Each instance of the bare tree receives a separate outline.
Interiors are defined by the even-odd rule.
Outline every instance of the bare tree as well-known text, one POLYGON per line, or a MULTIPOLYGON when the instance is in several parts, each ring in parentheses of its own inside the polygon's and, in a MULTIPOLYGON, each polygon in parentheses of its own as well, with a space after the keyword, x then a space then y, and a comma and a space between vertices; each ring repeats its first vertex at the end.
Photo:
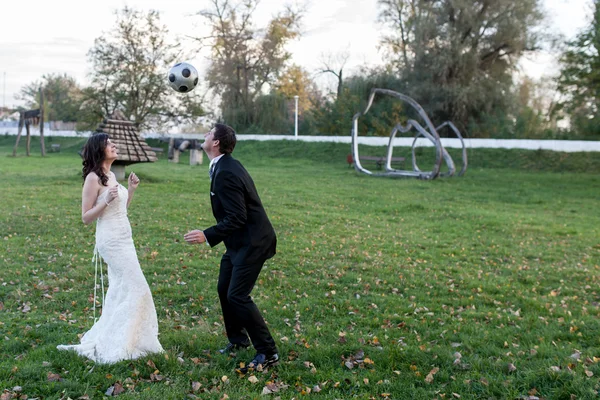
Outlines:
POLYGON ((334 54, 330 53, 325 53, 321 54, 320 58, 320 62, 322 66, 318 73, 328 73, 332 74, 336 77, 337 81, 337 99, 342 95, 343 83, 343 72, 346 64, 350 56, 349 50, 345 50, 334 54))

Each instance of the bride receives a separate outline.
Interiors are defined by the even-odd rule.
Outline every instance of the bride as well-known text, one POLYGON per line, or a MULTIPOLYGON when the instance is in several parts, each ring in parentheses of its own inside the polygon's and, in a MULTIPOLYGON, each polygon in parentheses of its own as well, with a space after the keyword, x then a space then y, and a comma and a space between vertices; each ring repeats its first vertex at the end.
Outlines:
POLYGON ((139 184, 139 180, 133 172, 128 176, 128 189, 118 183, 110 168, 117 155, 117 149, 105 133, 91 135, 83 150, 83 169, 82 218, 85 225, 97 220, 95 257, 101 256, 108 265, 108 276, 109 286, 102 308, 102 314, 89 331, 84 334, 79 345, 57 345, 58 350, 72 350, 98 363, 113 363, 123 360, 134 359, 148 354, 164 351, 158 339, 158 327, 156 311, 150 290, 139 263, 133 241, 131 229, 127 215, 127 209, 139 184))

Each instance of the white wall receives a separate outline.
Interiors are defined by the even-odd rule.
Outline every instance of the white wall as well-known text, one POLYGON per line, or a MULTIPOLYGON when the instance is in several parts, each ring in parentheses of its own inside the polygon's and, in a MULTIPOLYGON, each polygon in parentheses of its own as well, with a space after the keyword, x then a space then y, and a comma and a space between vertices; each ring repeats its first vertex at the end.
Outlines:
MULTIPOLYGON (((467 148, 496 148, 536 150, 540 149, 564 152, 600 152, 600 141, 541 140, 515 139, 464 139, 467 148)), ((300 136, 296 138, 292 135, 238 135, 238 140, 296 140, 308 142, 332 142, 351 144, 351 136, 300 136)), ((44 136, 67 137, 88 137, 92 132, 58 131, 52 131, 44 129, 44 136)), ((360 144, 379 146, 387 146, 390 138, 382 137, 363 137, 358 138, 360 144)), ((413 138, 395 138, 393 145, 399 147, 411 147, 413 143, 413 138)), ((442 139, 442 144, 447 148, 461 148, 462 146, 459 139, 442 139)), ((203 139, 204 134, 172 134, 174 138, 203 139)), ((14 127, 0 127, 0 135, 16 135, 18 129, 14 127)), ((154 133, 142 133, 143 138, 157 138, 166 137, 166 134, 154 133)), ((418 146, 432 146, 432 142, 422 138, 418 140, 418 146)), ((32 136, 39 136, 39 129, 35 127, 31 129, 32 136)))

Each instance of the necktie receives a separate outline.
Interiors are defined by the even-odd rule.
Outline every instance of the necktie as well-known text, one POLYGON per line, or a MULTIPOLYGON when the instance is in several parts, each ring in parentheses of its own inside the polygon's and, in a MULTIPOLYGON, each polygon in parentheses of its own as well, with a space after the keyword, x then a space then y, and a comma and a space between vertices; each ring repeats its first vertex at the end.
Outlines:
POLYGON ((214 164, 209 168, 209 172, 208 170, 210 180, 212 181, 214 172, 214 164))

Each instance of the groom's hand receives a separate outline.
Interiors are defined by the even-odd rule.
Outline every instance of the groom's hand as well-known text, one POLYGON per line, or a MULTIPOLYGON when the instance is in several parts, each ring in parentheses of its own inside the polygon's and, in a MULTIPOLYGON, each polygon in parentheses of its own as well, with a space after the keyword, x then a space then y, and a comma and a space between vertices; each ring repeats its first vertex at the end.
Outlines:
POLYGON ((192 230, 184 235, 184 239, 187 243, 192 244, 196 244, 203 243, 206 241, 206 237, 204 235, 203 231, 199 230, 192 230))

